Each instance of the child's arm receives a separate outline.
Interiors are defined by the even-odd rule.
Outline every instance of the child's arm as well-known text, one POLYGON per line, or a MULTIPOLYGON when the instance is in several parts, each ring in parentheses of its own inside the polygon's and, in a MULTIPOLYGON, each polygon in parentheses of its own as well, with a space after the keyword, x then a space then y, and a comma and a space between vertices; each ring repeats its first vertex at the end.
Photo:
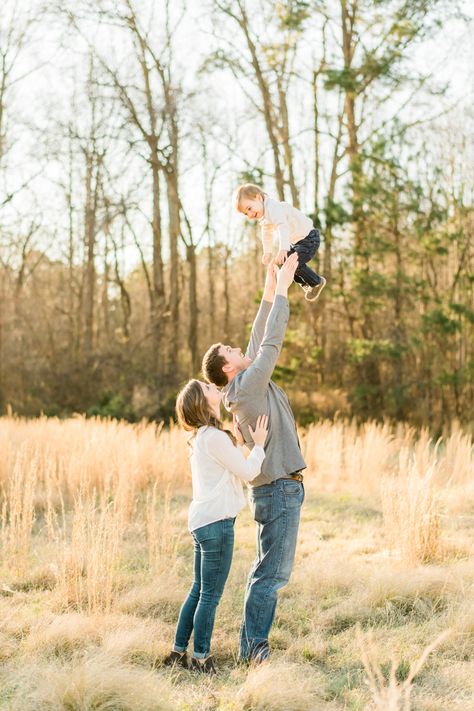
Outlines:
POLYGON ((264 222, 262 225, 262 241, 264 253, 262 257, 262 263, 267 266, 269 265, 272 257, 274 226, 270 223, 264 222))
POLYGON ((280 265, 284 263, 287 257, 287 253, 290 248, 291 231, 288 219, 287 207, 283 204, 276 201, 268 201, 268 216, 273 228, 277 230, 279 241, 279 251, 275 259, 275 263, 280 265))

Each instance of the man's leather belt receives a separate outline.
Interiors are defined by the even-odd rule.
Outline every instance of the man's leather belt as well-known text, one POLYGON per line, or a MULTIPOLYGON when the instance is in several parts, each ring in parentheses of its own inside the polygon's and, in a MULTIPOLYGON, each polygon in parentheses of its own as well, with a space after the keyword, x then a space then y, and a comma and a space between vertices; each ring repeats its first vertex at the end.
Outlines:
POLYGON ((303 473, 302 475, 301 471, 297 471, 290 474, 283 478, 285 478, 295 480, 301 482, 303 482, 303 473))

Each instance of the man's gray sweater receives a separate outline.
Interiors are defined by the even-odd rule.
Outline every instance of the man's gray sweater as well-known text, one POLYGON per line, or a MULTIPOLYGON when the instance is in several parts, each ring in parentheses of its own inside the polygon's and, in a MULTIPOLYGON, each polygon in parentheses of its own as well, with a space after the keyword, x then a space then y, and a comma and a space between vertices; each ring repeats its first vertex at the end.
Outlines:
POLYGON ((252 330, 246 354, 253 361, 247 369, 237 374, 224 390, 224 404, 227 410, 236 416, 247 447, 252 448, 253 442, 249 430, 249 425, 254 428, 258 415, 269 414, 269 432, 265 446, 265 457, 260 474, 251 483, 252 487, 270 483, 306 467, 300 448, 294 417, 286 394, 271 379, 282 345, 289 317, 289 303, 286 297, 277 294, 273 303, 262 300, 252 330))

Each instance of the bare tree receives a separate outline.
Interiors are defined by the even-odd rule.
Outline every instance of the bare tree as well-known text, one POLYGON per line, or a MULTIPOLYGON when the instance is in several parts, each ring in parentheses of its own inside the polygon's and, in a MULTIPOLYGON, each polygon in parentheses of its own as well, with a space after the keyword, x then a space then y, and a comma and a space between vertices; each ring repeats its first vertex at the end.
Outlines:
MULTIPOLYGON (((106 4, 85 3, 88 14, 105 25, 109 23, 118 28, 130 42, 133 52, 132 57, 134 73, 128 76, 97 47, 93 48, 105 75, 105 84, 112 89, 121 105, 129 135, 130 150, 145 159, 151 180, 151 212, 150 223, 152 235, 152 268, 149 281, 150 313, 150 331, 153 345, 152 352, 153 369, 157 387, 163 374, 173 379, 177 376, 176 355, 179 351, 179 255, 178 246, 181 228, 179 184, 179 162, 180 122, 178 117, 180 88, 173 76, 173 43, 174 33, 182 18, 182 13, 178 13, 177 19, 172 26, 170 3, 164 3, 164 33, 156 33, 154 17, 148 18, 148 26, 143 21, 136 3, 131 0, 123 0, 111 10, 106 4), (162 196, 165 192, 168 209, 168 238, 170 261, 168 289, 166 288, 163 249, 163 231, 162 196), (163 359, 163 350, 168 350, 168 357, 163 359)), ((71 11, 68 18, 89 42, 76 11, 71 11)))
MULTIPOLYGON (((19 123, 18 117, 13 115, 12 105, 16 86, 27 78, 30 73, 37 68, 26 69, 21 60, 32 38, 36 15, 30 11, 26 12, 15 3, 6 2, 0 15, 0 224, 0 277, 2 288, 2 304, 0 304, 0 363, 5 363, 4 346, 7 333, 13 323, 13 332, 19 333, 17 326, 20 313, 20 298, 23 285, 38 263, 38 254, 31 262, 30 255, 34 247, 34 238, 39 228, 37 217, 31 218, 25 223, 16 211, 11 211, 7 217, 5 208, 11 208, 15 200, 29 185, 34 176, 16 175, 13 180, 13 173, 9 168, 9 155, 16 139, 15 133, 19 123), (12 275, 14 280, 13 301, 13 311, 9 311, 5 299, 12 275)), ((0 403, 3 397, 4 375, 4 367, 0 366, 0 403)))
POLYGON ((279 200, 285 200, 285 186, 288 185, 292 202, 298 208, 300 203, 291 137, 289 99, 295 77, 294 66, 300 36, 309 11, 305 2, 279 2, 275 13, 275 4, 260 0, 257 13, 253 3, 250 13, 245 0, 212 0, 216 15, 226 16, 232 23, 225 38, 219 37, 220 41, 224 40, 227 46, 226 51, 218 49, 208 63, 227 66, 257 114, 262 116, 272 155, 275 182, 279 200), (235 42, 234 27, 238 30, 246 52, 240 52, 235 42), (264 28, 254 29, 251 18, 259 18, 264 28), (251 87, 257 84, 259 96, 255 97, 251 87), (264 31, 266 23, 270 28, 270 34, 264 31))

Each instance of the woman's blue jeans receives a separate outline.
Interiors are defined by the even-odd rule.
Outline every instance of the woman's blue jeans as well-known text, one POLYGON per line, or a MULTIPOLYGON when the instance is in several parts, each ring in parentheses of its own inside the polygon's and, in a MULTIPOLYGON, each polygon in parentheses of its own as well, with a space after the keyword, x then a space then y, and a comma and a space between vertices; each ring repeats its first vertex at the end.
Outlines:
POLYGON ((194 657, 203 659, 209 656, 216 609, 222 595, 232 562, 234 542, 234 519, 228 518, 207 525, 194 530, 192 534, 194 541, 194 582, 180 611, 175 638, 174 651, 185 652, 191 635, 194 629, 194 657))

